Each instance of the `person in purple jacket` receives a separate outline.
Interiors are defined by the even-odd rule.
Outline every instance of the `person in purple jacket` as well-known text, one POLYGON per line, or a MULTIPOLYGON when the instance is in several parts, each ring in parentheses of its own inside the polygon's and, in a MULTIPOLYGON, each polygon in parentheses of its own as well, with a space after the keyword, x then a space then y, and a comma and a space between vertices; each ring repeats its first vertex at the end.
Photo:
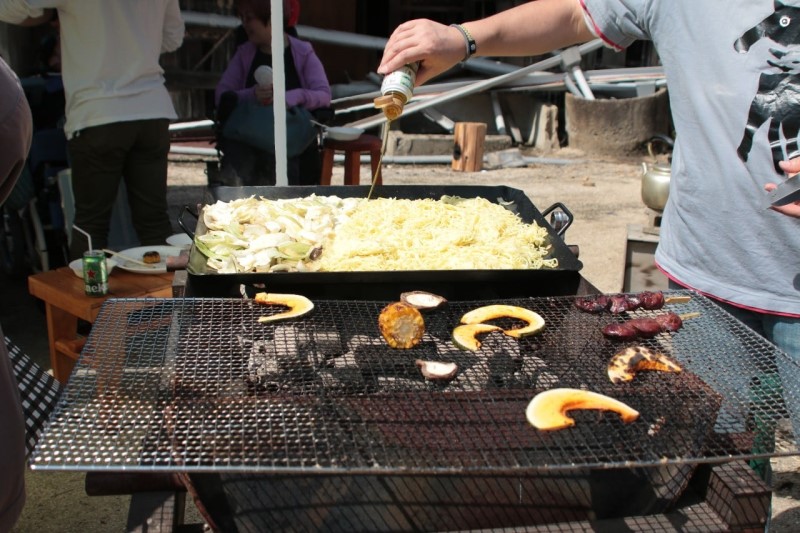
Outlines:
MULTIPOLYGON (((271 84, 262 86, 257 83, 254 75, 257 68, 263 65, 272 66, 271 44, 272 32, 270 0, 237 0, 237 10, 248 40, 238 47, 216 87, 215 96, 218 122, 223 123, 238 101, 248 100, 266 105, 273 105, 273 88, 271 84)), ((310 43, 291 36, 282 29, 284 34, 285 96, 287 108, 301 106, 311 111, 330 107, 331 89, 323 66, 310 43)), ((222 153, 221 177, 225 185, 274 185, 276 180, 274 154, 219 135, 218 147, 222 153)), ((304 153, 289 159, 287 163, 288 181, 289 185, 313 185, 319 183, 320 171, 320 152, 316 143, 311 143, 304 153)), ((284 13, 287 17, 291 12, 285 4, 284 13)))

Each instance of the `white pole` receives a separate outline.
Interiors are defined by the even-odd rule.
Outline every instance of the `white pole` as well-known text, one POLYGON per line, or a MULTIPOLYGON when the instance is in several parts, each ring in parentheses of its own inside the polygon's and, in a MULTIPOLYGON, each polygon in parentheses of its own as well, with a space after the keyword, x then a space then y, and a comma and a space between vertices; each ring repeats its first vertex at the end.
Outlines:
POLYGON ((273 77, 273 100, 275 124, 274 129, 276 168, 276 186, 288 186, 287 169, 287 159, 286 150, 287 146, 286 129, 285 67, 284 62, 283 0, 271 0, 271 15, 272 37, 271 41, 273 77))

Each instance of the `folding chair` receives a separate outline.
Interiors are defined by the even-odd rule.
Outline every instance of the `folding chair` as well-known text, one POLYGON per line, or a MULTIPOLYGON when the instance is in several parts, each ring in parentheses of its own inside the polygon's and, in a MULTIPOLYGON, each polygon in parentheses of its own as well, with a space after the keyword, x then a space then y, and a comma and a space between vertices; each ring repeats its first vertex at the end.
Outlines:
POLYGON ((56 405, 61 393, 61 384, 37 364, 5 335, 5 341, 12 364, 13 370, 19 389, 26 425, 26 455, 30 457, 49 417, 56 405))

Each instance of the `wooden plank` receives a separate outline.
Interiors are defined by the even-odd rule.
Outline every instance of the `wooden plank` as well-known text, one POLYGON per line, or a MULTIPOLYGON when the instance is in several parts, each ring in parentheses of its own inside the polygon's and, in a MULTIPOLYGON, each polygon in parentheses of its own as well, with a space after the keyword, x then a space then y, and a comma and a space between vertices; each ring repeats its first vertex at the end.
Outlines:
POLYGON ((453 158, 451 168, 454 170, 464 172, 477 172, 481 170, 483 165, 484 145, 486 135, 487 127, 486 123, 466 122, 462 122, 455 125, 453 158))

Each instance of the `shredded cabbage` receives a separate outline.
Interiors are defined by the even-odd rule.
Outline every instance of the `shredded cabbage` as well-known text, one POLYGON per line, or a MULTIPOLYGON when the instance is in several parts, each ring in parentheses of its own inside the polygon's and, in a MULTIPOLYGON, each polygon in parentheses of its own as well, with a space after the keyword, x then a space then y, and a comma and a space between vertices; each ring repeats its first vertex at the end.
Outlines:
POLYGON ((516 214, 483 198, 470 199, 446 196, 439 200, 428 199, 414 200, 349 198, 312 195, 304 198, 273 200, 253 197, 226 202, 219 201, 205 208, 202 216, 208 232, 196 238, 197 249, 207 257, 207 266, 219 272, 332 271, 452 270, 457 269, 537 269, 558 267, 556 258, 545 259, 549 252, 546 230, 535 223, 527 224, 516 214))

